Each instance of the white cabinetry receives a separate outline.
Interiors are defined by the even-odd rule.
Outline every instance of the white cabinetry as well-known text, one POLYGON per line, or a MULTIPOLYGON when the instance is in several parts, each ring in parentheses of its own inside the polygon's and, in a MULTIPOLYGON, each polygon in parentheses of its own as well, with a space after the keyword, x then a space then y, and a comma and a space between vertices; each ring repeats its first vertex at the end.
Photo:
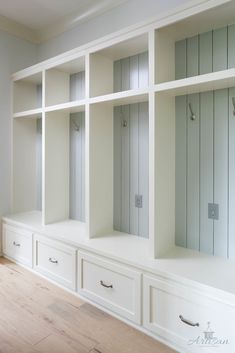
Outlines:
POLYGON ((9 225, 3 224, 3 254, 12 259, 29 267, 32 267, 32 232, 21 228, 16 228, 9 225))
POLYGON ((39 235, 35 235, 34 242, 34 269, 38 272, 47 277, 70 289, 75 290, 76 288, 76 249, 72 247, 68 246, 56 241, 51 240, 45 237, 39 235))
POLYGON ((79 252, 78 259, 79 259, 78 264, 79 274, 78 281, 78 290, 81 294, 114 312, 128 319, 137 323, 140 323, 141 319, 141 272, 122 265, 118 265, 113 262, 105 260, 99 257, 88 254, 89 253, 79 252))

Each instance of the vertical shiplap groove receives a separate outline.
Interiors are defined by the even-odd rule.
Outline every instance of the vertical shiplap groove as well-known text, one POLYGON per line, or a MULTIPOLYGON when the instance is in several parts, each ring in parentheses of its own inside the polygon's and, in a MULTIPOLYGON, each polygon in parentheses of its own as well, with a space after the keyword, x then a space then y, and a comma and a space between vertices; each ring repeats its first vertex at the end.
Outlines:
POLYGON ((83 112, 71 114, 70 119, 70 217, 73 219, 84 222, 85 220, 85 113, 83 112))
POLYGON ((149 73, 148 66, 148 52, 144 52, 133 56, 114 61, 114 92, 124 91, 126 90, 146 87, 148 86, 149 76, 148 78, 149 73))
POLYGON ((148 173, 148 103, 138 103, 136 104, 128 105, 114 108, 114 229, 124 232, 144 237, 148 237, 148 173), (143 194, 143 208, 138 209, 135 205, 135 195, 143 194), (128 125, 123 126, 124 119, 128 125), (121 175, 118 174, 121 169, 121 175))

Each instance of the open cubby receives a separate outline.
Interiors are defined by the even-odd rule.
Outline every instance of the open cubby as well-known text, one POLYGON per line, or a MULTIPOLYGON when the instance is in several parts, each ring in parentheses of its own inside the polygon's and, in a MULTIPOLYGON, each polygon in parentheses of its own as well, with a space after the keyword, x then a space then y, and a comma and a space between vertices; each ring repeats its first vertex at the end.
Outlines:
POLYGON ((36 210, 41 211, 42 209, 42 127, 42 119, 40 118, 35 119, 23 118, 13 120, 13 176, 13 197, 12 201, 13 203, 12 207, 14 212, 23 212, 36 210))
POLYGON ((45 106, 51 106, 59 104, 72 102, 82 100, 85 98, 85 57, 81 57, 77 59, 64 64, 59 65, 50 69, 46 71, 45 82, 46 80, 45 89, 45 106))
POLYGON ((85 222, 85 112, 72 113, 65 111, 54 112, 46 113, 45 122, 45 188, 44 192, 45 208, 44 223, 47 224, 59 221, 70 219, 78 221, 85 222))
POLYGON ((148 88, 148 35, 146 34, 127 40, 91 54, 90 59, 90 96, 93 97, 108 94, 115 92, 126 91, 131 89, 148 88))
POLYGON ((22 112, 35 109, 42 108, 42 73, 38 73, 31 76, 21 79, 17 80, 13 82, 14 95, 14 99, 13 108, 14 113, 22 112))
POLYGON ((130 234, 148 238, 149 234, 149 162, 148 158, 149 152, 149 114, 148 101, 120 106, 114 106, 109 103, 100 103, 91 105, 90 110, 90 182, 91 188, 89 204, 90 206, 90 232, 92 238, 101 235, 110 234, 115 230, 126 234, 130 234))

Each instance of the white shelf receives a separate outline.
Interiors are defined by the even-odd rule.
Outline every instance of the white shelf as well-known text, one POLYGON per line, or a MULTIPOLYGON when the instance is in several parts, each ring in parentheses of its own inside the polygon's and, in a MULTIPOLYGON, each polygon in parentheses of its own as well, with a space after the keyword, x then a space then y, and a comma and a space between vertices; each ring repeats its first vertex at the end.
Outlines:
POLYGON ((119 92, 100 96, 92 98, 90 98, 90 104, 105 103, 110 103, 114 105, 119 105, 136 103, 143 102, 148 100, 148 89, 146 88, 144 89, 137 89, 119 92))
POLYGON ((16 118, 40 118, 42 113, 42 108, 36 108, 38 109, 34 109, 21 112, 14 113, 13 116, 14 120, 16 118))
POLYGON ((63 111, 68 111, 72 113, 73 112, 81 112, 85 110, 85 106, 86 102, 85 100, 78 100, 80 101, 75 101, 66 103, 58 104, 57 105, 49 106, 45 108, 45 112, 63 111))
POLYGON ((202 92, 226 88, 233 87, 235 86, 235 69, 234 68, 230 69, 197 76, 192 77, 188 78, 171 81, 158 84, 155 85, 155 93, 165 93, 171 96, 175 96, 202 92))

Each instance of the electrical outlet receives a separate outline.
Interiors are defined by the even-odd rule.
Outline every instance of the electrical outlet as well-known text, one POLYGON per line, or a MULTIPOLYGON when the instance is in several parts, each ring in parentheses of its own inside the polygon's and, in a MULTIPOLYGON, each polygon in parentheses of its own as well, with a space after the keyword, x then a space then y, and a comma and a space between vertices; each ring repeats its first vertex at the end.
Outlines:
POLYGON ((218 204, 208 203, 208 217, 209 219, 218 220, 219 218, 219 206, 218 204))
POLYGON ((135 195, 135 207, 140 208, 144 207, 143 206, 143 200, 142 195, 135 195))

